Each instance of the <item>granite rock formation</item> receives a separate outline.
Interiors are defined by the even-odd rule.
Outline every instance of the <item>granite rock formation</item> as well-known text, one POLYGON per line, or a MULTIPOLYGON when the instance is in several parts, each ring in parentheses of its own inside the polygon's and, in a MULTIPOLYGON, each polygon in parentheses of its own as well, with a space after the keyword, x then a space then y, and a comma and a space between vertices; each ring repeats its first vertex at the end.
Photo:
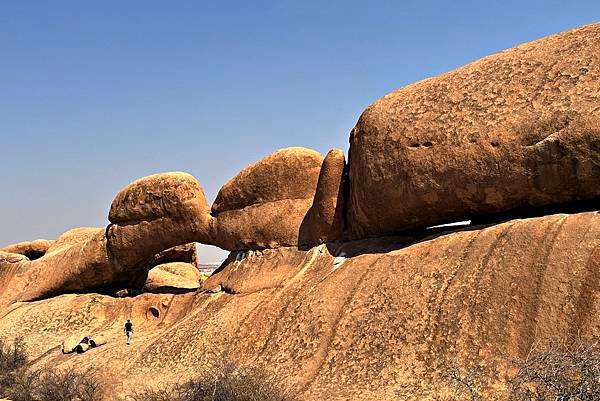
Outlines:
POLYGON ((144 290, 153 292, 177 292, 183 290, 191 290, 199 288, 203 279, 197 267, 189 263, 181 262, 172 262, 154 266, 148 273, 146 281, 144 285, 144 290))
POLYGON ((30 260, 34 260, 40 258, 47 252, 48 248, 52 245, 53 241, 49 240, 41 239, 36 240, 17 243, 5 247, 0 250, 4 252, 18 254, 25 256, 30 260))
POLYGON ((95 366, 118 378, 112 385, 118 393, 147 384, 174 383, 189 378, 216 355, 226 355, 239 361, 267 364, 306 400, 461 399, 454 386, 441 378, 446 368, 456 365, 465 369, 479 364, 486 373, 486 399, 501 400, 509 374, 508 359, 525 356, 533 343, 600 334, 599 286, 600 280, 600 213, 593 212, 568 215, 560 214, 432 235, 424 238, 394 237, 341 243, 335 247, 319 246, 305 252, 291 247, 260 251, 234 252, 223 268, 203 283, 203 288, 221 287, 223 291, 174 294, 147 294, 122 299, 98 295, 64 295, 34 302, 16 304, 0 313, 0 336, 24 335, 38 366, 95 366), (75 320, 82 332, 102 332, 109 341, 105 346, 68 359, 59 351, 47 352, 71 333, 75 320), (120 323, 131 317, 137 329, 132 346, 125 346, 120 323), (343 254, 342 263, 335 261, 343 254))
POLYGON ((351 238, 386 235, 403 231, 519 209, 532 210, 541 206, 596 198, 600 196, 600 49, 600 24, 594 24, 522 45, 479 60, 449 73, 409 85, 381 98, 363 112, 350 137, 348 221, 351 238))
POLYGON ((323 158, 318 152, 304 148, 286 148, 278 151, 244 169, 221 188, 212 207, 212 213, 216 220, 213 244, 228 250, 256 249, 298 245, 300 228, 305 217, 313 202, 323 158))
POLYGON ((600 336, 600 147, 600 69, 600 23, 532 42, 483 59, 455 71, 403 88, 377 101, 364 112, 353 131, 348 166, 341 151, 332 149, 325 158, 305 148, 282 149, 246 168, 224 185, 211 209, 197 180, 187 173, 164 173, 142 178, 123 188, 111 204, 108 227, 72 229, 50 244, 17 244, 0 250, 0 338, 24 336, 35 366, 93 366, 106 374, 115 397, 140 386, 181 383, 216 358, 267 365, 303 400, 457 400, 456 387, 443 378, 449 368, 480 371, 485 400, 505 400, 511 360, 526 356, 534 344, 600 336), (214 245, 233 251, 223 265, 207 280, 198 275, 194 241, 214 245), (74 358, 59 351, 61 342, 75 333, 102 333, 105 345, 74 358), (519 210, 538 210, 547 205, 559 206, 585 201, 590 210, 521 219, 515 213, 519 210), (141 278, 151 292, 120 298, 91 292, 107 286, 114 290, 138 284, 141 278), (485 225, 427 230, 427 226, 475 217, 497 219, 485 225), (124 345, 121 322, 132 318, 137 332, 131 347, 124 345))

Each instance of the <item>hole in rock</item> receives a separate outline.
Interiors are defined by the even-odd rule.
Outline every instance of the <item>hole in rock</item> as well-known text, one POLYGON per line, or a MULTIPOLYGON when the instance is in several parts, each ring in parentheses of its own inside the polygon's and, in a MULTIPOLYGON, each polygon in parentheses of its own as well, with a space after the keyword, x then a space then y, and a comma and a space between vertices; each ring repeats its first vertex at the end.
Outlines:
POLYGON ((148 309, 148 314, 147 314, 149 318, 153 318, 156 319, 160 318, 160 310, 157 308, 153 306, 148 309))
POLYGON ((423 146, 428 148, 433 146, 433 143, 431 141, 427 141, 423 143, 423 146))
POLYGON ((494 140, 495 141, 491 141, 490 143, 492 147, 499 147, 500 145, 500 143, 499 142, 494 140))
POLYGON ((199 244, 197 242, 198 268, 203 275, 209 276, 213 274, 227 259, 229 255, 229 252, 215 246, 199 244))
POLYGON ((45 255, 45 252, 41 252, 32 250, 29 251, 24 253, 24 256, 31 260, 35 260, 40 258, 45 255))

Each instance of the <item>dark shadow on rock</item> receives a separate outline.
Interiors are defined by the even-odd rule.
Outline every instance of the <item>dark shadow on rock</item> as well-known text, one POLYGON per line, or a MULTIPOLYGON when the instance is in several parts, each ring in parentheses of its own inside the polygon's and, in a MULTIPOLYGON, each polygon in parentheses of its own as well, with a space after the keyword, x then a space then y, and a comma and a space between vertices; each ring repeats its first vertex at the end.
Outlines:
POLYGON ((181 288, 169 286, 162 286, 155 289, 149 290, 144 290, 143 293, 160 294, 172 294, 177 295, 196 292, 200 288, 181 288))
MULTIPOLYGON (((471 219, 471 223, 467 225, 445 226, 438 226, 416 230, 410 230, 399 233, 395 236, 377 237, 351 241, 344 241, 327 243, 326 245, 331 255, 336 256, 352 257, 364 254, 375 254, 386 253, 404 248, 422 242, 431 240, 441 236, 458 232, 479 230, 516 219, 533 218, 556 214, 595 213, 599 213, 600 199, 589 200, 559 204, 538 208, 533 211, 531 209, 519 210, 493 215, 483 216, 471 219)), ((469 216, 464 218, 469 221, 469 216)))

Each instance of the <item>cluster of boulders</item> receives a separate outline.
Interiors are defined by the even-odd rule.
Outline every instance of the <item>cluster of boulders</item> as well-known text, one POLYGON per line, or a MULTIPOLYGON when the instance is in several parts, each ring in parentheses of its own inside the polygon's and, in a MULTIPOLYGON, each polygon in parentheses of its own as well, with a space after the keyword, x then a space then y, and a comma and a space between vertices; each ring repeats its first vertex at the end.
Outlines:
MULTIPOLYGON (((212 207, 208 205, 201 184, 191 175, 179 172, 152 175, 133 182, 118 193, 110 207, 108 227, 70 230, 53 243, 12 246, 0 252, 0 279, 9 280, 17 293, 4 292, 0 301, 34 299, 57 291, 76 290, 108 284, 125 285, 147 273, 153 256, 169 247, 196 242, 215 245, 230 251, 274 248, 283 246, 310 247, 321 243, 389 235, 449 222, 514 211, 530 211, 542 206, 598 199, 600 191, 600 25, 595 24, 530 43, 477 61, 450 73, 402 88, 373 103, 361 116, 351 134, 348 166, 341 150, 333 149, 325 156, 306 148, 284 148, 243 169, 221 188, 212 207)), ((156 289, 159 275, 167 284, 174 278, 189 280, 183 287, 192 289, 202 279, 180 265, 163 265, 150 275, 147 287, 156 289)))
POLYGON ((98 335, 89 336, 73 335, 67 338, 63 342, 62 347, 62 351, 64 354, 79 353, 83 353, 89 350, 89 349, 98 347, 106 344, 107 340, 105 336, 100 334, 98 335))

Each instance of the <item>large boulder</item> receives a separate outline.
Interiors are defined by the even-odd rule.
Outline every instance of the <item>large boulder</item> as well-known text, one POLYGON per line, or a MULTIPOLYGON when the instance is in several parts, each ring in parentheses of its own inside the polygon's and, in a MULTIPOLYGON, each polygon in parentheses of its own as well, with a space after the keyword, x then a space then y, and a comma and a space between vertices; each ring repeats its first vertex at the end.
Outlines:
POLYGON ((63 234, 50 246, 42 257, 31 261, 25 256, 13 253, 0 252, 0 307, 7 305, 16 301, 28 301, 60 293, 97 287, 121 281, 126 282, 131 275, 117 269, 114 264, 110 262, 106 247, 106 239, 104 233, 104 228, 91 228, 86 227, 71 230, 63 234))
POLYGON ((242 209, 249 206, 288 199, 313 199, 323 158, 317 151, 300 147, 290 147, 281 149, 246 167, 224 185, 220 190, 212 206, 213 215, 218 215, 225 211, 242 209))
POLYGON ((10 245, 5 247, 0 250, 5 252, 18 254, 26 256, 28 259, 33 260, 37 259, 43 256, 47 251, 54 241, 42 239, 37 239, 37 240, 22 242, 10 245))
POLYGON ((301 230, 299 242, 300 245, 313 245, 342 239, 344 231, 345 171, 346 163, 343 151, 339 149, 332 149, 327 154, 322 164, 312 206, 308 212, 305 222, 301 230))
POLYGON ((124 266, 146 266, 152 256, 170 247, 197 241, 210 244, 210 230, 212 218, 202 187, 194 177, 186 173, 174 172, 153 175, 141 178, 128 185, 119 192, 113 201, 109 215, 110 224, 106 231, 109 249, 114 264, 124 266))
POLYGON ((410 85, 387 95, 370 106, 363 112, 350 137, 348 221, 350 236, 356 238, 391 234, 405 230, 503 212, 532 210, 544 205, 594 199, 600 195, 600 36, 600 24, 594 24, 522 45, 485 58, 446 74, 410 85))
POLYGON ((148 272, 148 276, 143 289, 150 291, 173 290, 187 290, 199 288, 201 283, 204 278, 201 274, 197 267, 189 263, 179 262, 172 262, 159 265, 153 268, 148 272))
POLYGON ((297 245, 302 223, 313 202, 323 158, 318 152, 303 148, 288 148, 279 150, 259 161, 245 168, 221 188, 212 207, 212 213, 216 220, 212 237, 212 243, 222 248, 230 250, 268 248, 297 245))

